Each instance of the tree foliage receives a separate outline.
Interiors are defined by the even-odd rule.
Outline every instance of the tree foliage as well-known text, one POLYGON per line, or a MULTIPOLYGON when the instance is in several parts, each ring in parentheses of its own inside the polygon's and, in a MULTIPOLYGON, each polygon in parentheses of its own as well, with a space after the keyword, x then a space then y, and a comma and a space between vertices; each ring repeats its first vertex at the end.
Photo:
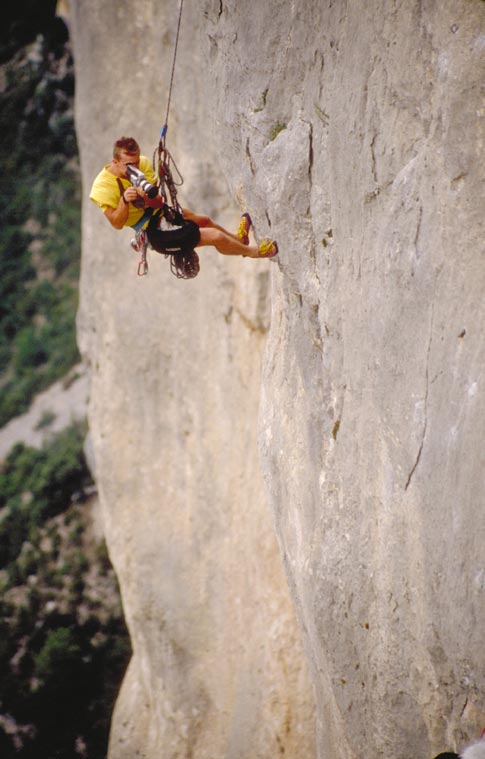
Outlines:
POLYGON ((131 652, 129 639, 123 619, 116 579, 103 545, 96 549, 86 543, 86 522, 83 501, 91 480, 83 452, 84 427, 75 425, 52 438, 40 451, 20 444, 14 447, 3 464, 0 481, 0 592, 0 709, 16 726, 12 734, 2 734, 0 722, 0 754, 2 758, 31 759, 43 757, 104 759, 113 704, 131 652), (104 600, 98 589, 104 587, 104 600))
POLYGON ((0 127, 4 159, 0 179, 0 374, 0 426, 27 408, 34 394, 62 376, 79 358, 75 333, 80 250, 80 177, 73 115, 74 71, 65 24, 54 16, 55 4, 23 0, 15 9, 9 3, 0 38, 0 55, 5 85, 0 93, 0 127), (26 47, 18 47, 19 42, 30 44, 26 47))

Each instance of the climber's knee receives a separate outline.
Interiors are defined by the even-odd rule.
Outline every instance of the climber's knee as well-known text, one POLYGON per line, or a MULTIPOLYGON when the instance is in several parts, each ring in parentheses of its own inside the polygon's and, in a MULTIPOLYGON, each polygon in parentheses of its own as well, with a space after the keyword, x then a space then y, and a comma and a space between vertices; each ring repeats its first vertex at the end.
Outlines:
POLYGON ((200 228, 206 228, 214 226, 214 222, 210 217, 200 214, 196 214, 191 211, 187 209, 183 209, 183 213, 184 217, 188 220, 194 221, 200 228))
POLYGON ((219 249, 222 244, 223 247, 226 236, 220 231, 212 227, 200 227, 200 240, 199 245, 207 245, 215 247, 219 249))
POLYGON ((197 222, 199 227, 205 228, 210 227, 214 227, 214 223, 212 219, 210 217, 202 215, 198 215, 198 220, 197 222))

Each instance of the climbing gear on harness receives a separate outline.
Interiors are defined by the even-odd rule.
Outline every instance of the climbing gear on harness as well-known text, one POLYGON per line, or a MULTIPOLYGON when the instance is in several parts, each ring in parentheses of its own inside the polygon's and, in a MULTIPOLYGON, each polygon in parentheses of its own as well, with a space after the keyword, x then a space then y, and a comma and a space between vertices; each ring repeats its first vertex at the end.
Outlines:
POLYGON ((271 240, 267 238, 264 238, 259 245, 259 256, 261 257, 272 258, 278 254, 278 246, 276 242, 271 240))
POLYGON ((131 247, 141 255, 138 265, 138 276, 145 276, 148 272, 147 252, 148 244, 154 250, 170 258, 170 265, 172 273, 178 278, 190 279, 196 276, 200 269, 198 255, 193 249, 200 239, 200 232, 198 227, 194 222, 185 220, 177 215, 177 222, 181 221, 183 225, 174 229, 166 230, 159 228, 165 215, 164 210, 169 213, 171 209, 164 205, 164 209, 157 210, 151 217, 148 226, 143 226, 138 222, 135 236, 131 241, 131 247))
POLYGON ((190 279, 196 276, 200 270, 198 254, 193 250, 200 240, 200 234, 198 226, 193 222, 185 219, 177 197, 177 187, 183 185, 183 178, 171 155, 166 146, 165 140, 166 130, 165 125, 161 133, 158 149, 154 154, 153 162, 155 170, 155 155, 158 151, 158 166, 159 194, 163 198, 164 204, 160 215, 153 217, 148 226, 147 231, 148 239, 154 250, 171 257, 171 271, 178 278, 190 279), (160 223, 162 218, 168 222, 175 229, 161 229, 160 223), (175 180, 172 167, 176 174, 175 180))
POLYGON ((138 276, 143 276, 148 273, 147 252, 148 241, 146 231, 143 229, 138 229, 135 236, 131 241, 131 247, 136 251, 142 253, 138 265, 138 271, 137 269, 138 276))
POLYGON ((149 221, 150 221, 154 214, 155 209, 149 207, 144 210, 142 217, 131 227, 137 231, 146 228, 149 221))
POLYGON ((252 226, 252 221, 250 216, 248 213, 244 213, 241 217, 239 225, 237 232, 237 236, 244 245, 249 245, 249 232, 252 226))
POLYGON ((194 249, 200 240, 200 234, 199 227, 194 222, 187 220, 178 212, 164 204, 163 215, 153 217, 146 230, 149 243, 154 250, 170 257, 171 272, 178 278, 194 278, 198 273, 200 268, 198 256, 194 249), (167 218, 172 225, 179 225, 172 229, 164 229, 160 227, 167 218))

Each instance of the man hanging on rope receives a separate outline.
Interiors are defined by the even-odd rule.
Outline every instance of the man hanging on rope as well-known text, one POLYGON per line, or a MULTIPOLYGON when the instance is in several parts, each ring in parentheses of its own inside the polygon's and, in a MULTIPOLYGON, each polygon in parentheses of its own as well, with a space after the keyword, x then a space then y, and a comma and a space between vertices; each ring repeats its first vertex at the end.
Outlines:
MULTIPOLYGON (((134 166, 144 174, 148 185, 156 185, 157 179, 149 160, 140 154, 138 143, 132 138, 122 137, 115 142, 112 161, 99 173, 94 182, 90 194, 90 199, 102 209, 106 217, 114 228, 121 229, 126 226, 138 229, 146 229, 148 238, 152 247, 162 253, 167 253, 167 248, 161 248, 157 243, 157 231, 160 238, 160 217, 164 215, 158 211, 164 208, 164 198, 159 194, 152 198, 141 185, 135 186, 129 181, 130 166, 134 166)), ((255 258, 270 258, 277 255, 278 247, 275 241, 264 239, 259 245, 250 245, 248 236, 251 226, 251 221, 248 213, 242 216, 237 234, 232 234, 206 216, 194 213, 188 209, 182 209, 183 219, 192 225, 192 238, 189 242, 189 247, 214 246, 222 255, 237 255, 255 258)))

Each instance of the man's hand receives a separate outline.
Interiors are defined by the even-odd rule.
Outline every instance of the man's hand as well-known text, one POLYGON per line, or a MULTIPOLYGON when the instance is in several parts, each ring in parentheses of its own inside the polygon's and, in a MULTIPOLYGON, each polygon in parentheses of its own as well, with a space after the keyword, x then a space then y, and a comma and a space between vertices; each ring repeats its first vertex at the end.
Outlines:
POLYGON ((123 193, 124 197, 127 202, 131 202, 137 199, 137 197, 141 197, 144 201, 144 205, 153 208, 159 208, 163 206, 163 200, 159 195, 154 198, 150 198, 144 190, 140 187, 130 186, 123 193))
POLYGON ((133 202, 139 196, 146 198, 146 193, 141 189, 134 186, 130 186, 123 191, 123 197, 126 202, 133 202))
POLYGON ((140 188, 131 185, 125 189, 120 197, 119 205, 116 209, 108 207, 105 211, 105 215, 113 227, 117 229, 122 229, 128 219, 129 211, 129 203, 135 201, 140 197, 143 199, 145 206, 153 208, 161 208, 164 203, 163 198, 159 195, 152 199, 140 188))

